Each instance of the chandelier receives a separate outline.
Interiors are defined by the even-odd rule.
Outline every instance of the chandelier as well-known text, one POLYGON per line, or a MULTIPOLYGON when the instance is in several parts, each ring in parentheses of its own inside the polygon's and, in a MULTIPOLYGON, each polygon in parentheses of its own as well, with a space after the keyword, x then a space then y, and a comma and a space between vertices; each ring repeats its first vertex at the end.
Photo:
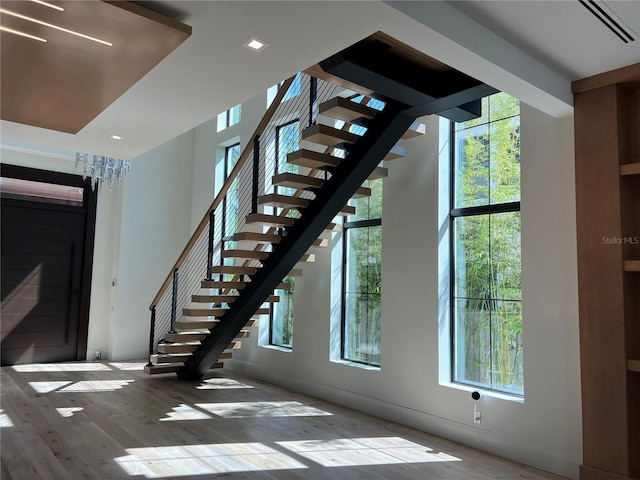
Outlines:
POLYGON ((130 171, 131 165, 131 161, 124 160, 116 158, 77 152, 75 162, 76 169, 80 163, 83 163, 83 179, 90 178, 92 190, 98 185, 100 191, 106 182, 110 189, 114 183, 119 185, 128 171, 130 171))

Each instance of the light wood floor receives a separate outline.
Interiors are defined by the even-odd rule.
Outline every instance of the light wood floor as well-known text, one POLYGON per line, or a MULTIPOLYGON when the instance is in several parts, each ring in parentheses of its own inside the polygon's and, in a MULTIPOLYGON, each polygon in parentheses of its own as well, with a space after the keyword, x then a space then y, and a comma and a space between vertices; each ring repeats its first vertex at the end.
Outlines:
POLYGON ((104 362, 2 367, 0 416, 1 466, 0 477, 5 480, 172 478, 201 480, 220 477, 228 479, 384 480, 431 479, 561 479, 556 476, 481 452, 444 439, 356 412, 352 410, 224 371, 215 371, 204 383, 179 381, 173 374, 150 377, 141 372, 143 363, 114 363, 104 362))

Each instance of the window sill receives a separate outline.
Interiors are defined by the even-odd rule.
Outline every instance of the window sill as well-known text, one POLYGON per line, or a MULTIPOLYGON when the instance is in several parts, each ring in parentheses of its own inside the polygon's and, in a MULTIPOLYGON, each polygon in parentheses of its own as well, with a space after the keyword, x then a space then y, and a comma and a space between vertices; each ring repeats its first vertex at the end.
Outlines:
POLYGON ((276 345, 267 344, 265 345, 260 345, 260 347, 273 350, 287 353, 291 353, 292 351, 292 347, 290 348, 278 346, 276 345))
POLYGON ((359 368, 364 370, 373 371, 377 371, 378 373, 382 369, 378 366, 369 365, 361 363, 355 362, 354 362, 347 360, 340 359, 338 360, 331 360, 332 363, 335 363, 347 366, 359 368))
POLYGON ((479 392, 485 397, 489 397, 512 402, 524 404, 524 396, 520 396, 515 394, 511 394, 499 392, 492 390, 487 390, 480 387, 475 387, 458 383, 450 382, 441 382, 439 386, 451 388, 464 391, 470 394, 475 391, 479 392))

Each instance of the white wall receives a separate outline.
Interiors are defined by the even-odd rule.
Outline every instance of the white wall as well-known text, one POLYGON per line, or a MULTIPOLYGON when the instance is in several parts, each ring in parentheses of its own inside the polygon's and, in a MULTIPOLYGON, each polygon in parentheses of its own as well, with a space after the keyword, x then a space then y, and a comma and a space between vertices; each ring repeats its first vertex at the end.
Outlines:
POLYGON ((381 370, 367 369, 330 361, 331 278, 337 274, 328 248, 316 253, 316 263, 304 267, 304 277, 296 283, 293 351, 289 352, 257 345, 257 330, 234 354, 234 360, 224 363, 227 368, 440 435, 566 476, 577 478, 581 455, 581 432, 575 222, 572 117, 558 120, 524 104, 522 111, 522 233, 525 399, 521 401, 486 395, 479 403, 483 423, 473 426, 473 403, 468 390, 441 384, 439 376, 438 265, 438 118, 428 118, 428 135, 407 142, 407 157, 389 164, 390 177, 385 180, 383 224, 383 274, 381 370))
POLYGON ((111 313, 109 343, 107 347, 107 357, 112 360, 147 358, 150 312, 148 307, 191 235, 190 215, 192 198, 192 180, 194 145, 194 132, 190 131, 133 160, 132 170, 123 183, 121 222, 118 243, 117 266, 113 276, 116 281, 113 309, 111 313))

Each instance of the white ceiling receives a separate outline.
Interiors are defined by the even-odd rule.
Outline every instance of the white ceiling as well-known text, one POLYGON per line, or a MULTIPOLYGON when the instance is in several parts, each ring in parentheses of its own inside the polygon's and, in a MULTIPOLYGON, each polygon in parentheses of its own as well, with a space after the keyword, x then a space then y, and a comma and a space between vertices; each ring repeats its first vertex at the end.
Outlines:
MULTIPOLYGON (((380 30, 449 65, 516 96, 548 113, 560 116, 571 112, 570 81, 631 64, 640 62, 640 40, 625 46, 575 0, 541 1, 388 2, 344 1, 181 1, 151 2, 147 5, 161 6, 177 13, 181 21, 193 27, 193 35, 175 51, 81 131, 73 135, 2 121, 0 133, 3 144, 55 150, 82 151, 131 159, 203 123, 235 104, 251 98, 277 82, 380 30), (251 37, 258 37, 271 45, 261 53, 250 52, 242 44, 251 37), (111 134, 124 135, 122 142, 109 139, 111 134)), ((640 2, 636 1, 608 2, 637 35, 640 31, 640 2)))

